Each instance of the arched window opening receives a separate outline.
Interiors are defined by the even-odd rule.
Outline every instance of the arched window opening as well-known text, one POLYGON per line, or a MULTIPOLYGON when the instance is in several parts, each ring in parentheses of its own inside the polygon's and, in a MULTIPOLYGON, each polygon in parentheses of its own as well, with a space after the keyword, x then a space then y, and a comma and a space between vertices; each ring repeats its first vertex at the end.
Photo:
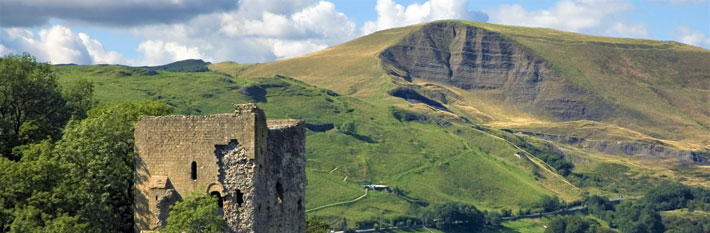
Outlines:
POLYGON ((278 204, 282 204, 283 200, 283 188, 280 182, 277 182, 276 185, 277 199, 278 204))
POLYGON ((196 180, 197 178, 197 164, 194 160, 191 164, 191 178, 192 180, 196 180))
POLYGON ((303 208, 302 199, 299 199, 298 202, 298 210, 303 210, 303 208))
POLYGON ((236 195, 238 207, 242 207, 243 202, 244 204, 244 199, 243 195, 244 195, 241 191, 237 189, 236 191, 236 195))
POLYGON ((223 200, 220 194, 218 193, 220 192, 215 191, 213 192, 212 192, 209 194, 213 197, 217 197, 218 201, 218 204, 219 208, 223 208, 223 200))

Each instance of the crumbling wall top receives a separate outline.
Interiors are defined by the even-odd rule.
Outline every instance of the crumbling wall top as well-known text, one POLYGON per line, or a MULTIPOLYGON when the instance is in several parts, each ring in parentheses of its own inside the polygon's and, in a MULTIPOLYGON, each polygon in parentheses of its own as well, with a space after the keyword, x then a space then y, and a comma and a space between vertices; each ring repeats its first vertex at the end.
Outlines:
POLYGON ((281 129, 286 128, 297 127, 302 125, 305 126, 305 122, 302 120, 290 119, 286 119, 284 120, 267 120, 267 125, 268 129, 273 130, 281 129))
POLYGON ((234 105, 235 109, 235 114, 248 113, 254 112, 257 111, 261 111, 255 104, 251 103, 246 103, 248 104, 236 104, 234 105))

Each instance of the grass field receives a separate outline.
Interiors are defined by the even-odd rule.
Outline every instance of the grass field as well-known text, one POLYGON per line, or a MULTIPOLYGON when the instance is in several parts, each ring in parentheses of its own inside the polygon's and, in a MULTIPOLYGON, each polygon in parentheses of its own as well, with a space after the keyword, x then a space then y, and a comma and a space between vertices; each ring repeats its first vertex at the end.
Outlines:
MULTIPOLYGON (((101 103, 140 100, 160 100, 176 108, 176 114, 207 114, 231 112, 233 103, 257 102, 269 119, 288 118, 304 119, 311 124, 333 124, 337 127, 326 132, 307 132, 307 209, 331 203, 352 199, 362 194, 361 183, 378 183, 400 188, 409 198, 432 204, 456 201, 473 204, 483 209, 491 209, 529 207, 544 195, 566 192, 559 177, 534 174, 545 169, 525 158, 517 158, 514 154, 520 150, 501 140, 466 124, 429 121, 401 121, 394 117, 393 113, 422 114, 419 106, 401 107, 375 102, 367 102, 354 97, 339 95, 331 91, 308 85, 300 81, 280 76, 261 78, 236 78, 216 72, 182 73, 159 71, 155 74, 145 73, 140 69, 118 66, 61 66, 55 68, 62 86, 82 78, 95 83, 96 97, 101 103), (349 133, 338 129, 346 122, 355 126, 349 133)), ((330 220, 338 220, 339 216, 346 216, 348 224, 375 216, 388 217, 411 214, 420 205, 392 194, 374 192, 364 199, 352 204, 319 210, 308 214, 323 216, 330 220)), ((577 194, 569 193, 568 197, 575 198, 577 194)))

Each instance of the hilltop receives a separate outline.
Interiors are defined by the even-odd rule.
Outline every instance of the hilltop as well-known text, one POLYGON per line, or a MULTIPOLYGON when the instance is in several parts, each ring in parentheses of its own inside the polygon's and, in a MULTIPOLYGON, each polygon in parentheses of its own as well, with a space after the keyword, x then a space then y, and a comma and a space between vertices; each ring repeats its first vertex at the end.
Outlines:
MULTIPOLYGON (((464 21, 438 21, 431 23, 382 31, 302 57, 251 66, 240 73, 244 77, 280 74, 295 78, 311 84, 360 97, 375 98, 387 91, 400 87, 406 87, 445 104, 454 112, 500 128, 535 127, 541 132, 560 126, 554 123, 584 120, 607 123, 606 127, 628 130, 630 137, 661 141, 679 148, 691 150, 707 150, 710 143, 708 132, 710 128, 710 65, 710 51, 674 42, 600 37, 559 31, 550 29, 506 26, 464 21)), ((571 137, 585 132, 568 132, 571 137)))

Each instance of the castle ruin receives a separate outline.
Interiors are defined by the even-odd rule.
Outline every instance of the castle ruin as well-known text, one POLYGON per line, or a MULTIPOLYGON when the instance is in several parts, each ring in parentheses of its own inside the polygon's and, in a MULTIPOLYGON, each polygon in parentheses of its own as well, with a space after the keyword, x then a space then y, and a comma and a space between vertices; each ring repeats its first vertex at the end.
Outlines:
POLYGON ((291 120, 266 120, 263 111, 252 104, 235 105, 235 113, 197 116, 176 116, 142 117, 135 127, 135 200, 134 227, 136 232, 148 232, 166 224, 170 205, 193 193, 205 193, 218 197, 221 210, 231 232, 304 233, 306 228, 305 213, 305 130, 303 121, 291 120))

